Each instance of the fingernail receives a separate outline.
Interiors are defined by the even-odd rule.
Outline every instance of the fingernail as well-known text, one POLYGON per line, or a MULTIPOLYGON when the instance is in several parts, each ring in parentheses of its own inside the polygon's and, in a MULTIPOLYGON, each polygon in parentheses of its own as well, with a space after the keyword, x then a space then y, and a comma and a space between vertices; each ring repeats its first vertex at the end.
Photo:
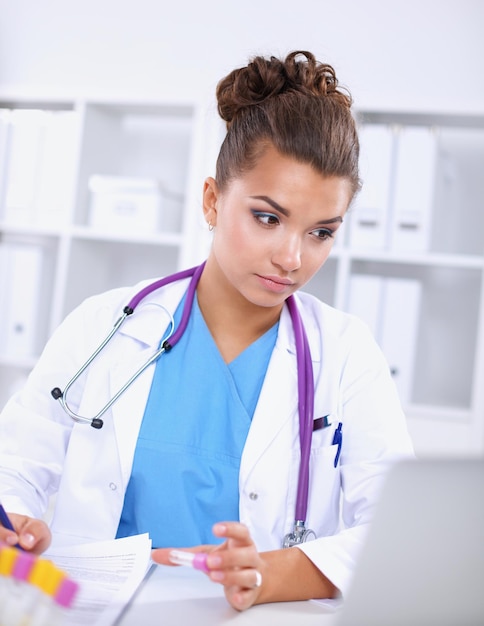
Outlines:
POLYGON ((222 560, 220 556, 214 555, 209 555, 207 558, 207 564, 209 568, 215 568, 219 567, 222 563, 222 560))
POLYGON ((5 538, 5 543, 10 546, 14 546, 18 543, 18 539, 17 535, 7 535, 5 538))
POLYGON ((34 544, 35 540, 35 538, 32 534, 28 533, 26 533, 21 535, 20 540, 21 544, 25 547, 27 548, 31 548, 34 544))
POLYGON ((212 571, 214 572, 210 572, 210 576, 211 580, 218 582, 224 581, 225 575, 223 571, 212 571))
POLYGON ((214 533, 223 535, 222 534, 226 533, 227 528, 226 525, 217 523, 218 524, 215 524, 213 529, 214 533))

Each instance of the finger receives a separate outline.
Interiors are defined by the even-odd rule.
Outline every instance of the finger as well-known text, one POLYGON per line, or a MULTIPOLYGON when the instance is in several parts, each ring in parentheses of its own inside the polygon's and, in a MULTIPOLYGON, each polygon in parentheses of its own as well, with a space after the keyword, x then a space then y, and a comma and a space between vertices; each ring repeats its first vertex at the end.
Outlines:
POLYGON ((243 524, 239 522, 221 522, 214 525, 212 530, 215 536, 234 540, 241 543, 249 544, 253 544, 250 534, 249 529, 243 524))
POLYGON ((217 570, 210 572, 209 576, 213 582, 221 583, 227 588, 237 588, 240 590, 255 590, 262 586, 262 576, 259 570, 252 568, 244 568, 246 569, 232 570, 217 570))
MULTIPOLYGON (((156 563, 164 565, 175 566, 175 565, 170 558, 170 554, 173 549, 172 547, 168 548, 156 548, 152 550, 151 555, 152 560, 156 563)), ((214 549, 214 545, 201 545, 196 547, 184 548, 176 548, 188 552, 196 553, 199 552, 209 552, 214 549)))
POLYGON ((46 550, 50 544, 51 540, 51 534, 49 528, 43 521, 19 515, 11 514, 11 520, 13 525, 17 532, 18 544, 24 549, 32 552, 36 554, 40 554, 46 550))
POLYGON ((247 546, 243 545, 241 547, 237 546, 228 547, 226 550, 216 550, 208 554, 207 559, 207 566, 211 569, 247 568, 255 568, 259 565, 260 557, 254 545, 247 546))
POLYGON ((9 546, 17 546, 19 538, 16 532, 3 528, 5 527, 0 527, 0 541, 9 546))
POLYGON ((237 586, 232 586, 230 587, 225 587, 224 592, 227 600, 233 608, 239 611, 243 611, 253 606, 257 599, 259 594, 259 588, 243 589, 237 586))

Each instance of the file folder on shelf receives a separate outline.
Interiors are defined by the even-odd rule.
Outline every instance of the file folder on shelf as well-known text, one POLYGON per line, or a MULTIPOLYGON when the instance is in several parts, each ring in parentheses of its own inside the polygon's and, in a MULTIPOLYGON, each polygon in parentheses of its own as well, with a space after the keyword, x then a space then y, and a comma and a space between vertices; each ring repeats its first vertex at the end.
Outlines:
POLYGON ((437 153, 437 136, 435 131, 426 127, 403 127, 399 132, 396 156, 396 172, 394 204, 390 243, 391 249, 401 251, 425 251, 429 248, 431 222, 433 203, 437 153))
POLYGON ((362 188, 356 197, 351 210, 351 232, 350 241, 352 246, 379 249, 386 248, 388 241, 388 236, 393 155, 394 151, 394 134, 391 127, 379 124, 367 124, 362 126, 359 132, 360 144, 360 176, 363 183, 362 188))
POLYGON ((75 111, 12 110, 6 118, 7 141, 4 151, 5 168, 3 173, 4 199, 5 208, 3 217, 7 222, 17 224, 28 224, 37 223, 43 226, 55 226, 61 221, 67 221, 73 197, 76 161, 77 133, 77 117, 75 111))
POLYGON ((362 320, 368 325, 374 337, 378 340, 378 335, 382 321, 383 285, 384 279, 380 276, 364 274, 354 274, 350 276, 347 310, 362 320))
POLYGON ((398 278, 385 278, 383 288, 383 308, 382 321, 378 339, 383 352, 390 366, 391 372, 399 393, 401 401, 405 404, 412 402, 412 394, 417 346, 421 291, 421 284, 418 280, 398 278))
POLYGON ((16 110, 11 112, 8 137, 8 145, 6 153, 6 164, 5 220, 12 223, 32 223, 34 219, 34 206, 39 180, 39 165, 41 154, 41 146, 44 129, 45 113, 37 110, 16 110))
POLYGON ((0 353, 7 356, 20 357, 35 357, 38 339, 39 299, 40 294, 43 253, 41 246, 16 243, 5 243, 0 245, 0 282, 3 317, 0 327, 0 353))
POLYGON ((7 154, 9 131, 10 111, 0 109, 0 223, 4 218, 4 209, 7 178, 7 154))
POLYGON ((350 277, 347 310, 367 323, 386 357, 402 403, 411 403, 415 360, 417 345, 421 290, 421 283, 415 279, 394 278, 365 274, 354 274, 350 277))

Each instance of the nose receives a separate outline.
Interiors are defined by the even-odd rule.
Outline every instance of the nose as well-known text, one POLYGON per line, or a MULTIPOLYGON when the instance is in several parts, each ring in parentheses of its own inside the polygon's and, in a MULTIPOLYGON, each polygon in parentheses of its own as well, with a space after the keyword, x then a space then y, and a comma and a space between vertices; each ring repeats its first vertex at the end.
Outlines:
POLYGON ((281 240, 279 244, 273 252, 272 258, 272 262, 283 270, 284 272, 288 273, 299 269, 301 265, 301 241, 299 235, 295 234, 289 234, 281 240))

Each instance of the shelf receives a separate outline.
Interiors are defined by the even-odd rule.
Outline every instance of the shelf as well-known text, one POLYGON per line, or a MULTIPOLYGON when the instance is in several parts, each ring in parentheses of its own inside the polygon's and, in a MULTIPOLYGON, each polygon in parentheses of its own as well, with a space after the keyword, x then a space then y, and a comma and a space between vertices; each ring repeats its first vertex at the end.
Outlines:
POLYGON ((33 368, 36 362, 38 357, 34 355, 34 356, 27 357, 5 356, 0 354, 0 368, 5 367, 9 368, 13 368, 21 370, 25 370, 29 371, 33 368))
POLYGON ((447 113, 426 113, 396 110, 392 111, 360 110, 355 114, 360 124, 370 124, 403 125, 456 128, 471 128, 484 129, 484 115, 447 113))
POLYGON ((180 233, 155 233, 151 234, 137 233, 109 233, 98 231, 88 227, 76 226, 69 230, 73 238, 77 239, 97 241, 103 241, 107 243, 135 243, 151 245, 159 245, 177 247, 182 245, 184 236, 180 233))
POLYGON ((40 224, 31 225, 25 224, 14 224, 4 221, 0 223, 0 238, 4 235, 15 235, 29 237, 49 237, 56 238, 68 233, 68 228, 63 225, 59 227, 51 226, 52 225, 43 226, 40 224))
MULTIPOLYGON (((375 237, 366 237, 371 219, 354 222, 360 209, 373 211, 373 205, 354 204, 338 233, 333 250, 324 266, 303 289, 341 310, 350 310, 359 289, 361 309, 372 309, 380 329, 389 327, 398 339, 396 349, 374 332, 392 369, 407 415, 417 433, 420 425, 427 438, 445 429, 448 447, 453 426, 469 435, 460 442, 461 450, 484 417, 484 388, 481 383, 484 358, 484 153, 484 116, 422 112, 365 110, 355 114, 361 127, 375 125, 377 137, 384 137, 385 153, 375 156, 377 181, 385 177, 384 192, 375 194, 385 223, 375 237), (425 135, 427 164, 417 148, 413 151, 428 176, 401 179, 401 147, 408 138, 407 130, 425 135), (422 207, 422 221, 404 220, 402 216, 422 207), (407 235, 420 229, 423 236, 412 242, 407 235), (393 358, 400 348, 406 358, 393 358)), ((51 159, 47 174, 51 185, 31 207, 26 201, 18 212, 7 206, 8 166, 0 171, 0 248, 31 246, 42 254, 41 295, 31 306, 39 340, 30 351, 36 353, 63 318, 87 296, 166 275, 199 262, 201 239, 211 240, 199 227, 203 223, 200 202, 204 177, 210 175, 224 130, 214 111, 203 113, 200 102, 147 100, 127 97, 88 98, 26 97, 0 93, 0 162, 9 164, 12 112, 30 109, 45 111, 52 121, 64 119, 69 133, 53 132, 51 147, 55 146, 63 165, 51 159), (145 183, 159 201, 156 211, 130 213, 139 221, 134 229, 106 201, 100 214, 94 209, 92 180, 114 180, 116 193, 145 183), (60 196, 51 191, 62 187, 60 196)), ((0 359, 0 403, 22 381, 36 361, 34 357, 1 354, 0 359)), ((27 159, 17 159, 22 176, 16 176, 14 196, 24 198, 22 182, 32 151, 26 149, 27 159)), ((30 167, 31 196, 35 199, 40 174, 30 167)), ((0 282, 8 286, 10 278, 0 266, 0 282)), ((0 290, 0 303, 8 314, 9 301, 0 290)), ((46 172, 40 140, 37 157, 46 172)))
POLYGON ((464 423, 471 423, 473 418, 473 412, 469 408, 459 407, 452 408, 435 405, 427 405, 409 404, 404 407, 406 416, 412 419, 423 419, 434 420, 438 422, 466 424, 464 423))
POLYGON ((480 270, 484 269, 484 256, 457 254, 443 254, 432 252, 394 252, 389 250, 361 249, 354 248, 348 245, 348 248, 338 247, 333 250, 332 255, 339 258, 345 258, 349 260, 362 261, 372 261, 384 264, 395 264, 413 266, 427 266, 476 269, 480 270))

